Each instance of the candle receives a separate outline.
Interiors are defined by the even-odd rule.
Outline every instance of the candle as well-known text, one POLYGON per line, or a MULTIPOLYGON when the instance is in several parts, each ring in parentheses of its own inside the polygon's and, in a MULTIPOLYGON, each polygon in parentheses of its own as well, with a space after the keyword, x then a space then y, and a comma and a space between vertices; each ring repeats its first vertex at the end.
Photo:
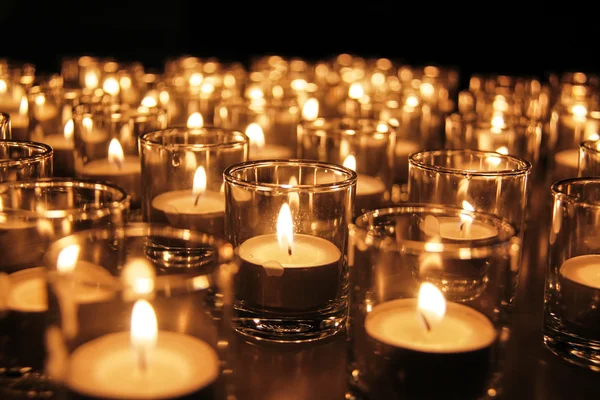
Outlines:
POLYGON ((179 228, 196 230, 215 235, 223 234, 224 226, 225 204, 225 198, 223 193, 207 190, 207 179, 204 167, 201 166, 196 169, 192 189, 170 191, 157 195, 151 202, 152 212, 151 221, 166 221, 171 225, 179 228))
MULTIPOLYGON (((370 176, 365 174, 357 174, 357 179, 355 199, 355 214, 359 215, 366 211, 374 209, 382 205, 384 201, 386 188, 384 183, 377 177, 370 176)), ((343 166, 356 171, 356 160, 353 154, 347 156, 343 163, 343 166)))
MULTIPOLYGON (((498 229, 492 225, 479 221, 473 221, 473 219, 468 213, 464 213, 457 217, 436 217, 432 215, 427 216, 420 224, 420 228, 426 235, 445 239, 461 241, 462 240, 481 240, 488 239, 498 236, 498 229)), ((467 211, 474 212, 473 207, 467 202, 463 200, 463 208, 467 211)))
MULTIPOLYGON (((557 286, 560 293, 560 305, 561 319, 567 324, 572 325, 572 329, 578 329, 586 331, 589 337, 590 329, 599 332, 600 330, 600 255, 594 254, 573 257, 566 260, 559 268, 559 282, 557 286)), ((582 331, 582 337, 586 336, 582 331)))
POLYGON ((557 152, 554 157, 554 173, 555 179, 564 179, 577 176, 577 173, 579 161, 579 149, 568 149, 557 152))
POLYGON ((72 354, 69 360, 69 373, 66 384, 69 389, 78 396, 100 399, 150 399, 181 398, 210 399, 214 398, 214 384, 219 375, 219 359, 212 347, 205 342, 189 335, 162 330, 158 330, 156 316, 151 305, 146 300, 138 300, 133 307, 130 332, 111 333, 92 340, 77 348, 72 354))
POLYGON ((61 134, 51 134, 44 137, 42 141, 53 148, 53 175, 59 177, 72 177, 75 175, 74 166, 74 158, 73 154, 74 150, 73 135, 74 124, 72 119, 67 121, 64 127, 64 132, 61 134))
POLYGON ((328 301, 333 300, 339 295, 341 275, 341 252, 334 244, 320 237, 294 233, 290 207, 285 202, 280 211, 277 224, 277 233, 257 236, 244 241, 237 250, 242 262, 236 281, 236 295, 238 299, 248 304, 265 308, 275 308, 280 310, 297 311, 326 306, 328 301))
POLYGON ((18 113, 14 113, 10 114, 12 137, 12 139, 17 140, 29 140, 29 120, 28 109, 29 109, 27 97, 23 95, 19 106, 18 113))
POLYGON ((272 144, 266 144, 263 129, 258 123, 250 123, 245 132, 249 139, 250 143, 249 159, 252 160, 286 159, 292 156, 291 150, 284 146, 272 144))
POLYGON ((101 159, 93 160, 84 165, 81 170, 81 175, 84 177, 98 180, 111 182, 124 189, 131 197, 134 204, 139 203, 141 196, 141 163, 138 156, 124 156, 121 145, 117 139, 112 139, 109 146, 107 159, 101 159))
POLYGON ((443 398, 450 394, 456 398, 478 398, 485 389, 493 347, 497 337, 495 327, 485 315, 465 305, 451 302, 446 302, 440 290, 430 283, 422 283, 418 298, 392 300, 375 306, 367 316, 364 325, 367 336, 366 356, 370 367, 369 386, 373 398, 391 399, 404 398, 443 398))

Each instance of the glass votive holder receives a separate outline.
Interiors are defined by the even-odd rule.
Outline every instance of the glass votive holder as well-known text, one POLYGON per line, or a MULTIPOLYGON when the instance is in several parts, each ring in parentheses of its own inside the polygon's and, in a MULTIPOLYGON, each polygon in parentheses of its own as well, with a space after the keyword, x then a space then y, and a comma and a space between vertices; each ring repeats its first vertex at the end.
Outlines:
POLYGON ((215 125, 244 132, 250 137, 251 145, 249 159, 257 160, 290 158, 296 156, 297 125, 300 121, 300 111, 297 101, 292 98, 265 98, 259 88, 254 91, 250 91, 249 96, 255 96, 248 99, 236 98, 222 102, 217 108, 215 115, 215 125))
POLYGON ((600 246, 598 245, 600 217, 600 179, 582 177, 555 182, 552 187, 553 207, 549 241, 548 263, 545 288, 544 315, 543 331, 545 344, 548 349, 567 361, 596 371, 600 370, 598 362, 600 358, 600 274, 600 246))
POLYGON ((0 112, 0 140, 12 139, 11 138, 11 132, 10 115, 6 113, 0 112))
POLYGON ((49 286, 48 296, 53 315, 47 331, 47 370, 50 378, 58 382, 65 399, 140 399, 144 398, 179 399, 224 399, 231 395, 232 385, 227 378, 233 372, 230 355, 231 327, 232 276, 238 268, 232 246, 207 234, 157 225, 138 223, 115 229, 94 229, 68 236, 52 244, 46 256, 49 286), (167 250, 162 243, 176 244, 177 251, 167 250))
POLYGON ((29 107, 26 89, 20 84, 0 74, 0 111, 10 115, 11 119, 11 130, 12 134, 11 138, 17 140, 29 140, 29 107))
POLYGON ((298 125, 298 156, 303 159, 316 160, 345 166, 357 172, 356 194, 354 205, 356 217, 366 211, 380 207, 386 202, 390 200, 391 188, 394 178, 394 165, 395 129, 390 125, 381 121, 369 119, 337 118, 319 118, 313 121, 304 121, 298 125))
POLYGON ((74 126, 74 153, 75 171, 77 176, 92 179, 113 182, 127 191, 132 199, 132 208, 139 208, 141 204, 141 164, 138 149, 138 138, 141 134, 166 127, 166 115, 164 111, 156 107, 140 107, 136 108, 125 105, 119 106, 80 105, 75 108, 73 116, 74 126))
POLYGON ((247 160, 248 150, 248 138, 242 133, 237 131, 212 127, 194 129, 184 128, 170 128, 146 133, 139 138, 142 162, 143 202, 143 215, 146 222, 167 224, 177 228, 196 230, 219 236, 224 235, 225 198, 223 184, 223 171, 229 166, 247 160))
POLYGON ((25 398, 25 394, 35 397, 50 390, 42 375, 45 357, 44 336, 48 307, 46 298, 45 271, 43 264, 43 256, 50 242, 83 229, 108 225, 119 226, 126 220, 129 207, 129 198, 120 188, 95 182, 54 178, 0 183, 0 273, 2 285, 0 315, 0 379, 6 391, 0 388, 0 397, 19 394, 25 398))
POLYGON ((15 140, 0 140, 0 182, 7 182, 48 177, 52 176, 52 169, 53 151, 51 147, 43 143, 15 140))
POLYGON ((346 320, 348 291, 346 252, 348 244, 348 225, 351 221, 356 183, 356 172, 338 165, 308 160, 252 161, 231 166, 224 172, 226 203, 226 236, 235 247, 241 262, 240 269, 235 281, 235 325, 239 332, 263 340, 287 342, 311 341, 333 335, 342 329, 346 320))
MULTIPOLYGON (((444 150, 426 151, 413 154, 410 158, 408 192, 410 202, 442 204, 495 215, 507 220, 516 230, 516 235, 522 239, 526 218, 526 209, 529 193, 529 177, 531 170, 531 164, 522 158, 493 152, 461 149, 457 150, 444 150)), ((516 295, 519 267, 520 262, 511 268, 512 296, 516 295)), ((468 235, 478 235, 474 230, 468 235)))
POLYGON ((360 216, 350 230, 351 300, 349 323, 350 353, 348 376, 350 398, 387 399, 433 399, 440 398, 467 399, 484 398, 488 389, 500 394, 500 363, 506 317, 503 311, 510 297, 509 271, 518 258, 520 242, 515 236, 515 230, 508 222, 492 215, 465 211, 460 208, 427 204, 406 203, 398 207, 376 210, 360 216))
POLYGON ((600 176, 600 140, 593 141, 586 141, 582 142, 579 149, 578 177, 593 177, 600 176))

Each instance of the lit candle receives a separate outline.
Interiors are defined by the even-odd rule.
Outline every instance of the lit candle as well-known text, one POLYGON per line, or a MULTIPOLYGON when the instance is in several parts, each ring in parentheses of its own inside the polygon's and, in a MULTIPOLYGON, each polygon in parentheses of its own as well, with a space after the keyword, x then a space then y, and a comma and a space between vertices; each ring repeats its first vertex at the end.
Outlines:
POLYGON ((81 174, 84 177, 104 181, 112 182, 125 190, 131 197, 133 203, 138 203, 141 197, 141 163, 138 156, 124 156, 123 150, 118 140, 113 138, 109 145, 107 159, 99 159, 90 161, 82 167, 81 174))
POLYGON ((130 332, 120 332, 108 334, 92 340, 78 347, 72 354, 69 360, 69 372, 66 384, 71 391, 79 395, 95 398, 126 399, 146 399, 185 398, 213 398, 215 382, 219 375, 219 362, 217 354, 209 344, 190 335, 158 329, 157 318, 151 305, 145 300, 138 300, 133 306, 130 332))
POLYGON ((64 130, 62 134, 51 134, 44 137, 42 141, 52 147, 54 152, 53 161, 53 175, 60 177, 72 177, 75 175, 74 166, 74 158, 73 153, 74 149, 73 136, 74 124, 72 119, 69 119, 65 125, 64 130))
POLYGON ((287 148, 280 145, 266 144, 263 130, 259 124, 255 123, 250 123, 245 132, 249 139, 250 146, 249 159, 252 160, 261 160, 280 159, 291 158, 292 152, 287 148))
POLYGON ((170 191, 157 195, 152 201, 152 221, 166 220, 171 225, 179 228, 196 230, 207 233, 214 234, 222 234, 224 229, 225 198, 223 193, 209 190, 206 189, 207 185, 207 179, 204 167, 199 166, 194 173, 193 185, 192 189, 170 191))
POLYGON ((310 98, 306 100, 303 106, 301 115, 303 120, 308 121, 313 121, 317 119, 319 114, 319 101, 314 98, 310 98))
POLYGON ((446 301, 441 291, 431 283, 422 283, 418 298, 413 298, 393 300, 377 305, 367 314, 364 325, 368 337, 366 350, 369 361, 369 387, 373 398, 443 398, 449 393, 458 398, 478 398, 485 388, 493 346, 497 336, 495 327, 485 315, 474 309, 465 305, 446 301))
POLYGON ((237 250, 240 257, 243 261, 236 279, 236 295, 238 299, 248 304, 264 308, 276 308, 280 310, 296 311, 322 307, 339 295, 341 274, 341 252, 334 244, 320 237, 294 233, 294 227, 289 204, 283 203, 278 217, 276 233, 257 236, 244 241, 237 250))
POLYGON ((42 122, 48 121, 58 116, 58 108, 53 104, 47 103, 44 94, 39 93, 36 97, 34 102, 33 113, 34 116, 37 121, 42 122))
POLYGON ((18 112, 14 114, 10 114, 12 137, 12 139, 17 140, 29 140, 29 107, 27 97, 23 96, 20 102, 18 112))
MULTIPOLYGON (((370 176, 365 174, 358 174, 357 179, 355 201, 355 209, 357 214, 361 214, 365 211, 375 209, 383 204, 386 188, 383 182, 377 177, 370 176)), ((356 160, 353 154, 349 154, 343 162, 343 166, 356 172, 356 160)))
POLYGON ((574 324, 581 329, 598 329, 600 323, 600 255, 596 254, 591 254, 573 257, 566 260, 559 268, 559 282, 556 289, 560 292, 560 308, 561 314, 559 317, 566 323, 574 324))
POLYGON ((432 215, 427 216, 420 224, 420 228, 426 235, 445 239, 462 241, 467 240, 479 240, 488 239, 498 236, 498 229, 492 225, 479 221, 474 221, 470 213, 474 211, 473 206, 468 201, 463 201, 463 209, 467 212, 461 213, 459 217, 436 217, 432 215))

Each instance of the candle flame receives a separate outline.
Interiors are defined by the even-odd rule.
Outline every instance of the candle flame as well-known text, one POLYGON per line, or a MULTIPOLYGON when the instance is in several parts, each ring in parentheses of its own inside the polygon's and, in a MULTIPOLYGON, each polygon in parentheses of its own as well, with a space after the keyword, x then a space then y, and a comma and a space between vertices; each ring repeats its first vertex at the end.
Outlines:
POLYGON ((190 86, 199 87, 204 79, 204 77, 202 73, 197 72, 192 74, 191 75, 189 79, 189 84, 190 86))
POLYGON ((0 79, 0 93, 6 93, 8 86, 5 80, 0 79))
POLYGON ((64 135, 64 136, 67 141, 71 141, 73 137, 74 129, 74 123, 72 119, 70 119, 65 123, 63 131, 64 135))
POLYGON ((263 130, 259 124, 255 123, 250 123, 247 128, 245 132, 249 139, 250 140, 250 144, 256 146, 260 148, 264 147, 265 143, 265 139, 263 130))
POLYGON ((23 96, 21 99, 19 107, 19 114, 22 115, 26 115, 28 112, 28 101, 26 96, 23 96))
POLYGON ((88 71, 85 75, 84 79, 85 85, 86 88, 90 89, 94 89, 98 86, 99 80, 97 74, 93 71, 88 71))
POLYGON ((299 78, 297 78, 292 81, 290 85, 291 87, 294 91, 305 91, 307 87, 308 84, 306 80, 299 78))
POLYGON ((406 98, 405 104, 410 107, 413 108, 417 107, 419 104, 419 100, 416 96, 412 95, 406 98))
POLYGON ((103 89, 104 91, 112 96, 115 96, 119 94, 120 88, 118 81, 114 78, 113 77, 109 77, 104 81, 103 85, 103 89))
POLYGON ((313 121, 318 118, 319 110, 319 101, 315 98, 308 98, 304 104, 302 110, 302 118, 307 121, 313 121))
POLYGON ((364 89, 362 85, 358 82, 355 82, 350 85, 348 92, 348 97, 352 99, 356 100, 360 98, 364 95, 364 89))
POLYGON ((119 168, 122 166, 124 159, 124 153, 121 145, 118 139, 113 138, 109 144, 108 153, 108 161, 112 164, 116 164, 119 168))
POLYGON ((74 244, 66 247, 59 252, 57 259, 57 269, 59 273, 67 273, 72 272, 75 268, 79 256, 80 250, 80 245, 74 244))
MULTIPOLYGON (((295 211, 297 211, 299 207, 300 200, 299 199, 299 193, 295 191, 288 193, 288 199, 289 207, 295 211)), ((291 188, 299 185, 296 177, 292 176, 289 181, 289 187, 291 188)))
POLYGON ((155 100, 153 96, 147 95, 142 99, 141 104, 143 106, 149 108, 156 107, 157 105, 156 98, 155 100))
POLYGON ((290 255, 292 254, 293 246, 293 224, 291 212, 289 205, 286 203, 284 203, 281 208, 280 212, 278 216, 277 225, 277 237, 280 248, 285 251, 290 255))
POLYGON ((155 312, 151 304, 145 300, 137 300, 133 307, 131 318, 131 334, 130 332, 131 343, 135 348, 142 351, 154 347, 157 341, 158 331, 157 320, 155 312))
POLYGON ((207 184, 207 178, 205 170, 203 166, 201 166, 196 169, 193 180, 193 185, 192 192, 193 196, 200 196, 205 192, 207 184))
POLYGON ((576 119, 581 120, 585 119, 587 115, 587 109, 584 105, 580 104, 576 104, 571 107, 571 112, 576 119))
POLYGON ((461 224, 460 228, 461 232, 468 232, 473 221, 473 217, 469 214, 475 211, 474 207, 467 201, 463 200, 462 204, 463 210, 464 211, 460 213, 461 224))
POLYGON ((425 282, 421 284, 419 292, 417 310, 423 319, 428 331, 432 329, 435 325, 440 323, 443 319, 446 311, 446 301, 441 291, 434 285, 428 282, 425 282))
POLYGON ((356 171, 356 160, 354 155, 351 154, 347 156, 343 163, 343 166, 350 169, 354 171, 356 171))
POLYGON ((35 99, 35 104, 38 106, 42 106, 45 104, 46 100, 45 96, 43 94, 39 94, 35 99))
POLYGON ((151 264, 145 258, 135 258, 128 262, 123 269, 121 274, 121 278, 125 287, 132 292, 134 298, 138 298, 145 295, 151 294, 154 290, 155 272, 151 264))
POLYGON ((199 112, 193 112, 188 118, 187 123, 187 127, 191 129, 198 129, 203 127, 204 121, 201 113, 199 112))

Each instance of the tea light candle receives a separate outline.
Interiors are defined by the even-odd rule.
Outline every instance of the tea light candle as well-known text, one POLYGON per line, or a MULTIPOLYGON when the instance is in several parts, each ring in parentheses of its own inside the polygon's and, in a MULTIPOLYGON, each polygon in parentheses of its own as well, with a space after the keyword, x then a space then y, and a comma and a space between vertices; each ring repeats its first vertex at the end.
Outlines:
POLYGON ((28 133, 29 129, 28 100, 24 95, 20 103, 18 113, 14 113, 10 114, 12 137, 12 139, 19 140, 29 140, 29 136, 28 133))
POLYGON ((249 159, 252 160, 285 159, 290 158, 292 154, 291 150, 284 146, 272 144, 266 144, 265 141, 264 133, 260 125, 256 123, 250 123, 245 132, 250 141, 250 146, 249 159))
POLYGON ((566 322, 570 322, 580 328, 597 330, 600 325, 600 279, 600 255, 596 254, 590 254, 573 257, 565 261, 559 268, 559 287, 561 299, 560 303, 561 318, 566 322))
POLYGON ((156 316, 151 305, 144 300, 138 300, 133 308, 131 322, 131 332, 121 332, 105 335, 84 344, 75 350, 69 360, 69 373, 66 384, 69 389, 77 394, 94 398, 127 399, 160 399, 190 396, 197 398, 212 398, 213 384, 219 376, 219 361, 216 352, 205 342, 189 335, 157 329, 156 316))
POLYGON ((81 176, 88 178, 111 182, 125 189, 132 199, 132 203, 139 203, 141 190, 141 162, 138 156, 124 156, 121 145, 117 139, 112 139, 109 146, 107 159, 101 159, 93 160, 84 165, 81 170, 81 176))
POLYGON ((277 234, 269 234, 257 236, 244 241, 237 250, 242 262, 236 281, 236 295, 239 300, 259 306, 290 310, 303 310, 326 305, 328 301, 336 298, 341 277, 341 252, 334 244, 320 237, 302 234, 294 234, 290 207, 284 203, 280 212, 277 225, 277 234))
MULTIPOLYGON (((360 214, 365 211, 377 208, 379 206, 384 202, 386 187, 381 179, 364 174, 357 174, 357 179, 355 199, 355 206, 356 214, 360 214)), ((352 155, 348 155, 343 163, 343 166, 356 171, 356 158, 352 155)))
POLYGON ((207 181, 205 169, 201 166, 197 168, 194 177, 193 189, 169 191, 158 195, 152 200, 152 211, 154 215, 154 220, 165 219, 173 226, 185 229, 191 229, 213 234, 218 234, 223 232, 224 226, 225 198, 223 193, 206 190, 207 181))
POLYGON ((444 239, 455 240, 481 240, 488 239, 498 236, 498 229, 492 225, 478 221, 474 221, 468 214, 464 214, 459 217, 436 217, 432 215, 428 216, 421 222, 420 227, 423 232, 430 236, 438 236, 444 239))
POLYGON ((574 282, 592 289, 600 290, 600 255, 592 254, 588 255, 584 255, 571 258, 565 261, 560 268, 560 273, 563 278, 568 279, 574 282))
POLYGON ((370 387, 378 396, 389 393, 401 393, 412 399, 416 393, 422 398, 444 397, 432 395, 438 391, 455 395, 461 398, 473 398, 477 392, 484 389, 491 356, 491 349, 497 338, 496 329, 488 318, 477 310, 461 304, 445 301, 441 292, 432 283, 422 283, 418 298, 401 299, 385 302, 375 306, 366 317, 364 327, 370 341, 367 357, 372 358, 371 378, 370 387), (425 382, 437 382, 433 386, 425 382))
POLYGON ((72 118, 65 125, 63 134, 51 134, 44 137, 43 142, 51 146, 54 150, 53 161, 53 175, 60 177, 71 177, 75 175, 74 166, 74 154, 73 132, 74 126, 72 118))

